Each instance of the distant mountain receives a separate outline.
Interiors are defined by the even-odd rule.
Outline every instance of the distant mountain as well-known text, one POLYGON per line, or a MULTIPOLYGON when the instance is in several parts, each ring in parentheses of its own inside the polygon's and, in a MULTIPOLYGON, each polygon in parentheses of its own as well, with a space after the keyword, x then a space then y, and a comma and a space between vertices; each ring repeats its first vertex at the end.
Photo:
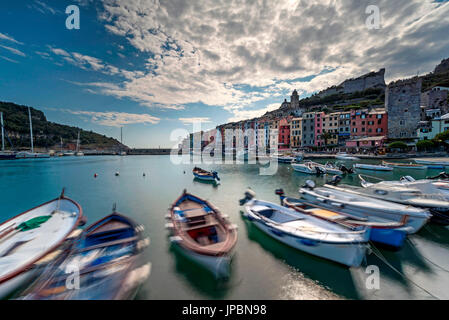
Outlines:
MULTIPOLYGON (((55 123, 47 120, 44 113, 38 109, 31 108, 34 142, 34 147, 50 148, 59 148, 61 136, 65 147, 69 144, 75 144, 77 139, 78 131, 80 131, 80 143, 82 148, 97 149, 120 149, 120 142, 115 139, 90 131, 86 131, 79 128, 55 123)), ((29 126, 28 107, 8 102, 0 102, 0 112, 3 112, 4 121, 7 137, 5 140, 9 150, 10 144, 7 138, 11 141, 15 149, 25 148, 29 148, 30 144, 30 135, 29 126)), ((129 148, 123 145, 123 148, 129 148)))

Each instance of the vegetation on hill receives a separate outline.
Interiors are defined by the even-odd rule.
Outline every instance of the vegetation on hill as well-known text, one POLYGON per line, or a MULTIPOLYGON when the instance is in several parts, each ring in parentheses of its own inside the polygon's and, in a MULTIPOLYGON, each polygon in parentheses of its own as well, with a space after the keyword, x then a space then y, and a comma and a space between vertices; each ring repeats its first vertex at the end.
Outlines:
POLYGON ((422 79, 422 90, 423 92, 436 86, 438 86, 449 87, 449 72, 444 72, 446 73, 437 73, 439 74, 434 73, 430 73, 421 77, 422 79))
MULTIPOLYGON (((43 112, 37 109, 31 108, 31 113, 33 129, 34 143, 34 147, 40 147, 49 148, 60 144, 61 137, 64 143, 76 143, 78 132, 80 130, 80 142, 82 146, 92 148, 117 148, 121 145, 117 140, 91 131, 86 131, 79 128, 55 123, 47 120, 43 112)), ((28 107, 7 102, 0 102, 0 112, 3 112, 5 129, 7 136, 15 148, 28 148, 30 144, 29 119, 28 114, 28 107)))

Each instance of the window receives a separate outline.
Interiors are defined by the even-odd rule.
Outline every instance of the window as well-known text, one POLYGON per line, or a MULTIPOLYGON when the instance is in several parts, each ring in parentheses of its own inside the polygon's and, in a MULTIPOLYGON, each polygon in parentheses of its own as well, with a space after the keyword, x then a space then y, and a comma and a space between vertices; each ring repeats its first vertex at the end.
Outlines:
POLYGON ((401 126, 404 126, 405 124, 405 120, 400 120, 400 122, 399 122, 401 126))

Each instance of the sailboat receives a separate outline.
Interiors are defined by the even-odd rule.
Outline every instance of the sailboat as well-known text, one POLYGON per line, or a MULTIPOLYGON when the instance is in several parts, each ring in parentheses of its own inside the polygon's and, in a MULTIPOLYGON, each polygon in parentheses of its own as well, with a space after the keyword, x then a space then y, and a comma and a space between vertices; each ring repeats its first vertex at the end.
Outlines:
POLYGON ((75 155, 78 156, 84 156, 84 153, 80 151, 80 131, 78 132, 77 143, 76 151, 75 155))
MULTIPOLYGON (((121 127, 121 141, 120 150, 121 150, 123 143, 123 127, 121 127)), ((124 151, 120 151, 120 156, 125 156, 128 154, 124 151)))
POLYGON ((32 124, 31 111, 29 106, 28 109, 30 127, 30 132, 31 150, 29 151, 25 151, 19 152, 16 154, 16 158, 20 159, 27 158, 48 158, 51 156, 47 153, 40 153, 34 152, 33 133, 32 124))
POLYGON ((0 154, 0 160, 11 160, 16 159, 16 156, 14 152, 6 151, 5 150, 4 131, 3 113, 1 111, 0 114, 1 125, 2 143, 2 148, 0 154))
POLYGON ((58 157, 62 157, 64 155, 62 150, 63 146, 63 141, 61 136, 60 139, 60 152, 59 152, 55 155, 58 157))

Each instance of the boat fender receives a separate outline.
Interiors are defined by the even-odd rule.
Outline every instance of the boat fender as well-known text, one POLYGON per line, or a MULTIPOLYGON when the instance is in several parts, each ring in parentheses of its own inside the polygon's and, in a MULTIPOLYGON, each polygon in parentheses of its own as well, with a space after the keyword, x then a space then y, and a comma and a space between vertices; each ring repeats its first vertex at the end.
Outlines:
POLYGON ((182 238, 178 236, 173 236, 169 238, 170 242, 173 243, 177 243, 182 242, 182 238))
POLYGON ((174 229, 174 224, 172 223, 166 223, 165 226, 166 229, 170 230, 174 229))

